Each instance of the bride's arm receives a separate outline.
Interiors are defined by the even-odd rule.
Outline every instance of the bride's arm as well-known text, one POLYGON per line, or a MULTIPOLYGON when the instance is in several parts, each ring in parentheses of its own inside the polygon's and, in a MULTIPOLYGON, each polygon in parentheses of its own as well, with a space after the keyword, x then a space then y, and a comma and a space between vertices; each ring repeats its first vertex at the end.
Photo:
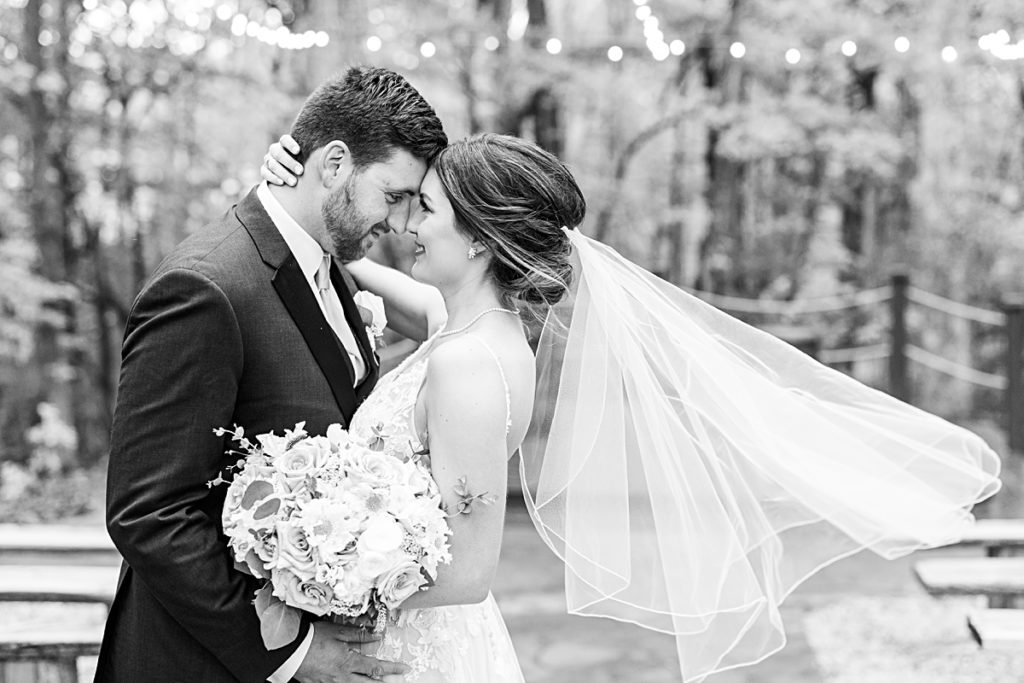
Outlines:
POLYGON ((406 599, 399 609, 434 607, 443 605, 476 603, 484 600, 490 590, 498 560, 504 521, 507 475, 506 414, 505 390, 495 360, 476 342, 464 337, 439 347, 431 354, 423 396, 426 407, 432 473, 450 513, 455 513, 462 498, 455 491, 460 478, 464 476, 471 494, 493 493, 496 499, 490 504, 474 501, 469 514, 455 514, 448 520, 453 533, 450 539, 452 563, 440 565, 435 585, 406 599))
POLYGON ((438 289, 419 282, 399 271, 376 263, 366 257, 345 265, 361 289, 370 291, 383 299, 389 327, 409 338, 422 342, 443 326, 447 319, 447 313, 443 299, 438 289))

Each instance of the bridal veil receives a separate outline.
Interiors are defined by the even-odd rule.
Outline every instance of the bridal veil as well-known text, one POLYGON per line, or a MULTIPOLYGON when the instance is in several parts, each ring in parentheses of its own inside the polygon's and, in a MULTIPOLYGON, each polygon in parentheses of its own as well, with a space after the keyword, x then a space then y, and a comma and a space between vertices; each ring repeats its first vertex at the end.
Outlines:
POLYGON ((789 345, 723 313, 644 270, 576 230, 568 230, 579 264, 573 296, 550 311, 537 349, 538 391, 533 422, 521 452, 521 472, 527 509, 546 543, 564 561, 568 612, 572 614, 609 617, 675 635, 684 682, 698 682, 713 673, 759 661, 786 644, 779 605, 796 586, 826 565, 866 548, 887 559, 956 541, 973 521, 970 507, 998 491, 999 458, 978 436, 825 367, 789 345))

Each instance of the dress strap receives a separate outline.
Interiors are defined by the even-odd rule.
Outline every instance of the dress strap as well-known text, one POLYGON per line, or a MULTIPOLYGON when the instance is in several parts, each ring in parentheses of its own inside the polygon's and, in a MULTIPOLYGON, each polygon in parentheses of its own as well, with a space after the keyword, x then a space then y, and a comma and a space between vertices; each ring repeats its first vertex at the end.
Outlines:
POLYGON ((506 414, 506 437, 510 433, 512 424, 511 413, 511 399, 509 385, 502 365, 497 355, 493 350, 483 339, 476 335, 465 335, 478 341, 494 360, 498 368, 501 377, 505 392, 506 414))

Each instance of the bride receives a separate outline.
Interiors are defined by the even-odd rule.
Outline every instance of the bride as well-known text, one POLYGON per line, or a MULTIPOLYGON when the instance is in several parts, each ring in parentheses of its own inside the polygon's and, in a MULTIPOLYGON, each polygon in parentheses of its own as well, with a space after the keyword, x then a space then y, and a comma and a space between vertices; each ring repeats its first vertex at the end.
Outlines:
MULTIPOLYGON (((424 343, 378 384, 351 422, 353 433, 380 436, 395 455, 429 451, 432 473, 450 509, 465 508, 450 519, 452 564, 440 567, 436 583, 403 603, 379 643, 364 645, 365 653, 408 663, 410 681, 461 683, 523 681, 510 639, 490 591, 501 544, 508 457, 520 450, 524 495, 531 517, 548 546, 564 561, 567 607, 571 614, 609 617, 675 635, 683 681, 701 681, 712 673, 760 661, 786 644, 778 605, 801 581, 828 564, 865 548, 887 558, 956 541, 973 520, 968 509, 998 491, 999 459, 978 437, 820 365, 786 344, 728 317, 646 272, 575 229, 585 217, 585 200, 570 171, 550 153, 514 137, 486 133, 454 143, 444 150, 427 173, 407 229, 416 246, 411 278, 365 259, 348 265, 359 286, 383 297, 394 330, 424 343), (528 341, 526 318, 545 322, 535 355, 528 341)), ((298 146, 287 136, 273 146, 262 172, 269 182, 288 182, 298 146)))

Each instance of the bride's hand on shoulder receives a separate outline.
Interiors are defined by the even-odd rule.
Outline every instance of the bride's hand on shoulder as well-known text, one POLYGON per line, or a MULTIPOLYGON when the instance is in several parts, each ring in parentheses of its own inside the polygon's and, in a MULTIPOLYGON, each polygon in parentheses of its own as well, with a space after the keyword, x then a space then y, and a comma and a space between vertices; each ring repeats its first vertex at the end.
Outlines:
POLYGON ((300 146, 287 132, 278 141, 270 145, 260 168, 260 174, 269 184, 294 186, 297 181, 297 177, 303 174, 303 166, 295 157, 300 151, 300 146))

